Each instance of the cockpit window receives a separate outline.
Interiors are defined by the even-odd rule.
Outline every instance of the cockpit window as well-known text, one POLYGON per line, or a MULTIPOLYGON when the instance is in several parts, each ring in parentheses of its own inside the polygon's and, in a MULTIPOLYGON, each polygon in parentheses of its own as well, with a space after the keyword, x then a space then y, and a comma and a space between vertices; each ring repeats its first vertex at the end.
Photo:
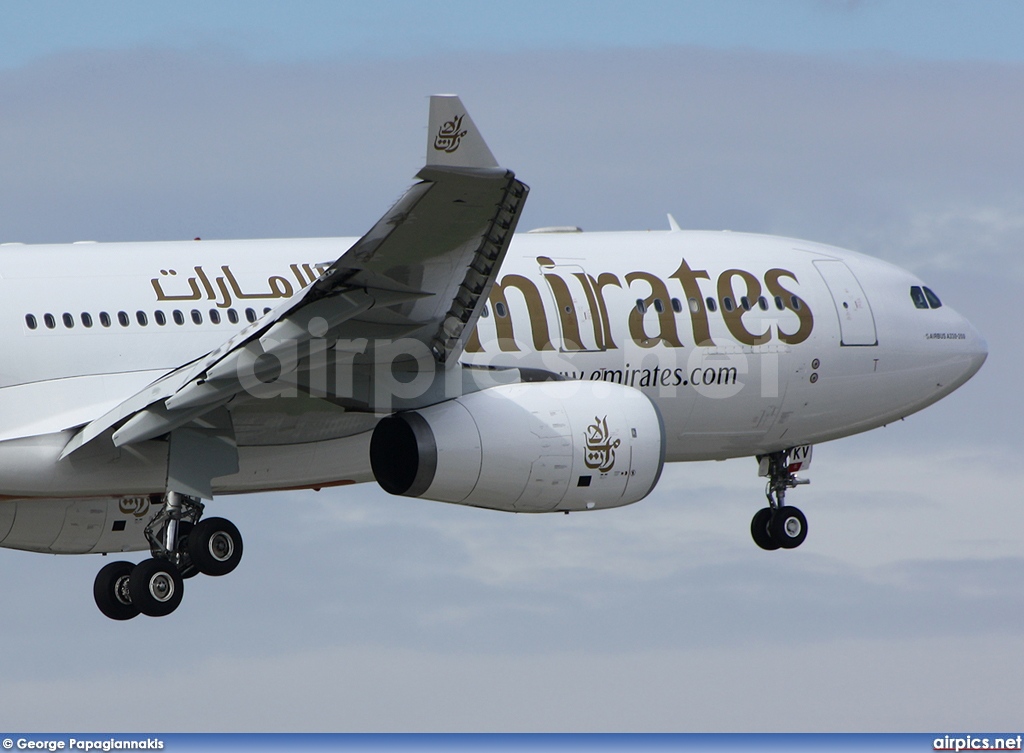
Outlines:
POLYGON ((942 304, 939 298, 930 288, 922 286, 912 286, 910 289, 911 298, 916 308, 921 309, 935 309, 940 308, 942 304))
POLYGON ((916 308, 921 309, 925 309, 929 308, 927 300, 920 286, 912 286, 910 290, 911 297, 916 308))
POLYGON ((935 293, 929 287, 923 287, 923 290, 929 304, 932 309, 936 309, 942 306, 942 303, 935 293))

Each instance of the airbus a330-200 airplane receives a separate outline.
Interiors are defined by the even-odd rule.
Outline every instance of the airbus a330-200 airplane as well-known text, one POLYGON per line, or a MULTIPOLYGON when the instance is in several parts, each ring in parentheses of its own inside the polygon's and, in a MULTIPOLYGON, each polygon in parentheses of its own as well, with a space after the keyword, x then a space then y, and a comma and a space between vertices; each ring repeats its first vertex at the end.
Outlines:
POLYGON ((987 358, 987 344, 974 328, 913 274, 877 259, 814 242, 740 233, 680 231, 585 233, 569 227, 513 235, 529 189, 495 160, 457 96, 431 97, 426 163, 412 188, 361 238, 3 246, 0 250, 0 303, 6 351, 0 374, 0 546, 53 554, 151 552, 141 563, 111 561, 95 577, 94 598, 102 613, 116 620, 175 611, 190 575, 225 575, 238 565, 244 548, 237 528, 224 518, 203 518, 204 502, 222 494, 328 487, 374 481, 390 493, 511 512, 565 512, 610 508, 638 502, 652 491, 665 463, 756 456, 769 502, 752 517, 752 538, 762 549, 796 548, 807 535, 807 520, 785 497, 811 459, 811 445, 882 426, 928 406, 967 382, 987 358))

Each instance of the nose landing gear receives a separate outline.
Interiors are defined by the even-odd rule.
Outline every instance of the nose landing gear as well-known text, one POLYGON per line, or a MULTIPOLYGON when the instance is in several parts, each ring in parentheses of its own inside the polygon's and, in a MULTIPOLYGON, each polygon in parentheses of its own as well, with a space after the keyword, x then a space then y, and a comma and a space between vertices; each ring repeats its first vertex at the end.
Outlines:
POLYGON ((164 616, 174 611, 182 601, 185 579, 200 573, 213 576, 225 575, 236 568, 242 556, 243 546, 239 530, 229 521, 222 518, 211 518, 200 521, 204 505, 197 499, 169 491, 163 498, 163 505, 146 527, 145 532, 153 556, 137 565, 122 561, 110 563, 100 570, 94 582, 94 598, 100 611, 109 618, 116 620, 129 620, 141 613, 150 616, 164 616))
POLYGON ((785 450, 758 457, 761 467, 761 475, 769 477, 765 491, 769 506, 761 509, 754 516, 751 523, 751 535, 757 545, 765 550, 788 549, 796 548, 805 540, 808 528, 805 516, 798 508, 784 504, 786 491, 797 486, 810 483, 809 479, 799 479, 793 471, 801 464, 790 464, 790 450, 785 450))

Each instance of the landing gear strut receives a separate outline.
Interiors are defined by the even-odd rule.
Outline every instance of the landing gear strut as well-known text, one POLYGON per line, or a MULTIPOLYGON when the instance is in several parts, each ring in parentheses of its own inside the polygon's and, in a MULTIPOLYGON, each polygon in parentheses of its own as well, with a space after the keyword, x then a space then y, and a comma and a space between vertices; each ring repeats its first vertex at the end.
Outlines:
POLYGON ((141 613, 150 616, 164 616, 174 611, 180 603, 184 592, 184 580, 200 573, 215 576, 225 575, 235 569, 240 561, 243 549, 240 533, 231 522, 222 518, 211 518, 200 521, 204 506, 198 499, 174 492, 155 496, 154 502, 162 502, 159 510, 146 526, 145 535, 150 545, 152 557, 136 565, 122 561, 110 563, 100 570, 94 582, 94 598, 100 611, 113 620, 128 620, 141 613))
POLYGON ((785 450, 758 457, 761 467, 761 475, 768 477, 765 493, 769 506, 758 511, 754 516, 751 523, 751 535, 757 545, 766 550, 773 550, 781 548, 790 549, 797 547, 805 540, 807 533, 807 522, 803 513, 797 508, 785 504, 786 491, 797 486, 810 483, 808 479, 801 479, 796 476, 790 463, 790 450, 785 450))

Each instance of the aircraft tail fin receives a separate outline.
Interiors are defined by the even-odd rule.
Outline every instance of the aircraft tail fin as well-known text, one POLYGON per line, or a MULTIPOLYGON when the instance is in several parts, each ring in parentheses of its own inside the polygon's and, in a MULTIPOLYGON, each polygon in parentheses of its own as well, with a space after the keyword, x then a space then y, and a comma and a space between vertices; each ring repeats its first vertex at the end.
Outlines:
POLYGON ((465 107, 457 95, 432 95, 430 102, 426 165, 431 166, 477 168, 496 168, 498 164, 465 107))

